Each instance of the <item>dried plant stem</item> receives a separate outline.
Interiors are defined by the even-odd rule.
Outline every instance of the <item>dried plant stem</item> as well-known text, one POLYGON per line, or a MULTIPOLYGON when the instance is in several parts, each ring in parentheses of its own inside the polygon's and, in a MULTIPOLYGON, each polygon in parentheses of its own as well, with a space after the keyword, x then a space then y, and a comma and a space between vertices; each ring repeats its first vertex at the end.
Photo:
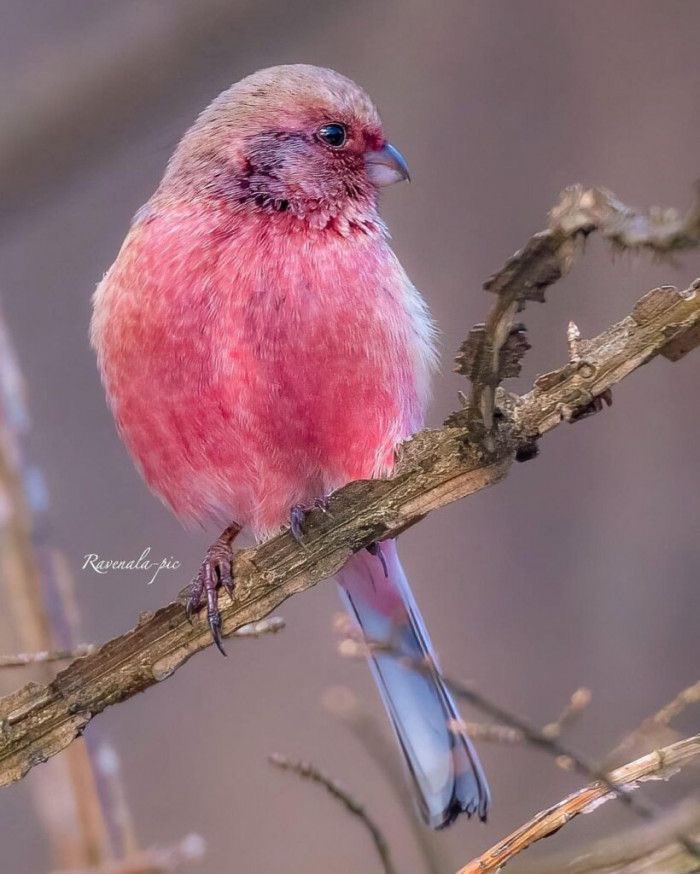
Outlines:
POLYGON ((608 783, 626 787, 631 792, 639 782, 662 775, 669 775, 686 765, 700 754, 700 735, 695 735, 648 754, 613 771, 608 776, 608 782, 596 782, 576 792, 557 804, 538 814, 507 837, 459 870, 458 874, 489 874, 497 871, 514 857, 537 841, 554 833, 579 814, 586 812, 596 803, 602 803, 612 797, 608 783))
POLYGON ((333 797, 342 803, 347 810, 361 821, 369 833, 382 864, 385 874, 397 874, 390 855, 389 847, 379 827, 367 812, 365 808, 334 780, 326 775, 311 763, 292 761, 279 754, 273 754, 268 757, 269 762, 276 767, 296 774, 303 779, 309 780, 323 786, 333 797))
POLYGON ((73 660, 92 653, 96 650, 96 646, 92 644, 81 644, 72 649, 50 651, 46 650, 28 653, 20 653, 9 655, 0 655, 0 668, 10 668, 25 667, 29 665, 59 661, 73 660))
MULTIPOLYGON (((455 727, 466 732, 473 740, 510 744, 522 743, 526 739, 522 732, 514 727, 497 723, 482 723, 466 721, 455 727)), ((542 733, 548 738, 557 737, 578 718, 590 702, 590 691, 580 687, 574 692, 556 720, 544 726, 542 733)))
POLYGON ((277 633, 284 629, 286 624, 284 619, 279 616, 273 616, 240 626, 234 633, 234 637, 249 638, 256 638, 277 633))
POLYGON ((681 692, 671 701, 650 718, 649 722, 655 725, 667 726, 675 719, 689 706, 700 702, 700 680, 681 692))
MULTIPOLYGON (((598 781, 614 796, 618 797, 634 814, 647 821, 654 819, 657 813, 655 805, 646 799, 632 796, 625 786, 614 781, 609 773, 561 741, 557 735, 545 732, 524 718, 503 707, 473 688, 442 674, 442 680, 456 698, 479 710, 503 725, 518 732, 523 740, 533 746, 541 749, 559 759, 565 759, 571 767, 584 776, 598 781)), ((418 660, 408 657, 390 643, 361 636, 348 638, 341 643, 340 653, 352 658, 365 658, 369 652, 380 652, 392 656, 408 670, 433 677, 437 666, 429 659, 418 660)), ((677 839, 686 846, 689 852, 700 854, 700 849, 680 834, 677 839)), ((453 730, 460 730, 461 723, 452 726, 453 730)))
MULTIPOLYGON (((58 645, 65 650, 72 650, 72 641, 61 640, 56 633, 63 604, 60 594, 54 599, 47 597, 52 578, 44 566, 47 550, 39 548, 35 531, 36 522, 45 508, 45 496, 41 488, 37 488, 38 472, 34 470, 34 488, 29 488, 24 443, 30 424, 22 377, 4 320, 0 311, 0 490, 4 509, 0 532, 0 559, 2 563, 3 605, 13 618, 13 644, 28 652, 37 674, 47 683, 51 678, 47 655, 58 645)), ((63 760, 54 762, 38 776, 32 785, 32 797, 39 821, 48 838, 51 858, 58 865, 85 865, 98 863, 109 856, 109 835, 97 788, 88 746, 82 741, 69 750, 63 760)))
POLYGON ((455 726, 455 730, 461 729, 475 741, 484 742, 491 742, 503 744, 517 744, 522 743, 525 739, 521 731, 512 727, 496 723, 482 723, 470 721, 465 721, 459 726, 455 726))
POLYGON ((605 762, 606 766, 613 766, 656 747, 666 744, 678 736, 671 727, 671 722, 679 716, 687 707, 700 702, 700 680, 683 690, 654 714, 644 719, 640 725, 625 736, 607 756, 605 762))
POLYGON ((190 870, 189 863, 200 861, 204 853, 204 844, 200 836, 196 834, 190 834, 177 844, 166 848, 151 848, 137 851, 127 858, 117 861, 110 861, 94 867, 55 870, 50 874, 169 874, 184 865, 190 870))
POLYGON ((543 734, 548 737, 558 737, 577 720, 590 703, 591 698, 591 694, 589 689, 582 687, 574 692, 555 721, 544 726, 543 730, 543 734))
POLYGON ((552 859, 547 858, 535 868, 518 868, 518 874, 692 874, 698 870, 697 858, 678 845, 674 836, 680 832, 691 835, 700 842, 700 801, 690 798, 665 812, 653 823, 635 827, 615 834, 586 847, 552 859))

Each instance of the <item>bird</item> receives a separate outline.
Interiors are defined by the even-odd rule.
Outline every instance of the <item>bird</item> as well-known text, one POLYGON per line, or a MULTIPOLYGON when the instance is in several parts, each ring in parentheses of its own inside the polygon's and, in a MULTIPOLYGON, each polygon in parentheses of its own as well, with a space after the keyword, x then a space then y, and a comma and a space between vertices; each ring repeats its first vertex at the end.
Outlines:
MULTIPOLYGON (((337 71, 294 63, 263 69, 240 80, 213 100, 181 138, 153 196, 135 215, 119 253, 94 293, 90 333, 107 399, 121 437, 147 485, 187 526, 215 524, 227 527, 210 548, 189 590, 188 616, 205 606, 213 638, 223 653, 217 595, 221 587, 233 593, 233 540, 244 529, 260 541, 288 526, 301 538, 308 507, 325 507, 331 493, 352 480, 389 476, 394 466, 398 444, 423 426, 431 376, 437 365, 436 330, 426 304, 395 255, 377 205, 381 188, 410 178, 405 158, 386 138, 378 111, 366 91, 337 71)), ((420 817, 432 829, 447 826, 462 812, 486 820, 491 796, 484 772, 442 676, 426 629, 400 562, 394 538, 353 554, 336 577, 347 611, 369 640, 389 640, 406 659, 369 647, 368 661, 402 753, 420 817), (430 666, 428 670, 411 669, 410 659, 430 666)))

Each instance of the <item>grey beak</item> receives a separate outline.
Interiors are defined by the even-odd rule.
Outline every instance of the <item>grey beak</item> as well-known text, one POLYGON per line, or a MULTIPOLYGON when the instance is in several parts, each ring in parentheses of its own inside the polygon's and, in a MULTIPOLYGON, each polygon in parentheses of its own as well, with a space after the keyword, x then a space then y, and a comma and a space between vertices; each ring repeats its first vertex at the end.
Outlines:
POLYGON ((366 152, 364 157, 368 177, 373 184, 378 187, 384 187, 400 181, 411 180, 407 164, 401 153, 392 145, 388 143, 381 149, 366 152))

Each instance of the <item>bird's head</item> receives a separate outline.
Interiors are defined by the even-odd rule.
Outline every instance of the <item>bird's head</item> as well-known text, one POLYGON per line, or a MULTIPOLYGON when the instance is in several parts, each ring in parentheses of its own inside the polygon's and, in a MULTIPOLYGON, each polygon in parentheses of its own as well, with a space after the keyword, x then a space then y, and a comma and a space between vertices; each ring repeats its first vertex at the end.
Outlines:
POLYGON ((374 215, 378 188, 409 178, 406 164, 400 153, 385 140, 378 112, 366 93, 349 79, 333 71, 308 65, 286 65, 262 70, 238 82, 214 100, 185 135, 171 161, 162 186, 169 193, 185 190, 189 198, 223 198, 238 210, 262 213, 285 213, 321 228, 337 217, 360 217, 374 215))

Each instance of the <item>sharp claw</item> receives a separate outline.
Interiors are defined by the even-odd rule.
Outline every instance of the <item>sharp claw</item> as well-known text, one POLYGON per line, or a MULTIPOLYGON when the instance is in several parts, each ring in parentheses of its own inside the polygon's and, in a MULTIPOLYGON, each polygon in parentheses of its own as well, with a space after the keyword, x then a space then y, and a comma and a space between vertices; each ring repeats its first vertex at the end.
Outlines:
POLYGON ((304 508, 295 505, 290 511, 290 530, 292 535, 297 542, 301 542, 303 535, 304 508))
POLYGON ((215 644, 220 652, 224 657, 228 657, 224 648, 220 630, 222 624, 218 612, 214 615, 208 615, 208 622, 211 634, 215 644))
POLYGON ((329 495, 324 497, 318 498, 314 502, 314 508, 318 509, 325 514, 329 514, 329 503, 330 499, 329 495))
POLYGON ((380 543, 374 542, 367 547, 367 551, 372 555, 378 557, 382 565, 383 570, 385 578, 388 578, 388 569, 386 561, 381 549, 380 543))
POLYGON ((215 644, 223 656, 227 655, 223 646, 221 634, 221 619, 218 607, 218 601, 216 587, 210 584, 214 582, 210 574, 205 573, 207 581, 210 585, 207 586, 207 619, 211 634, 215 644))
POLYGON ((235 583, 231 553, 231 545, 241 528, 236 523, 232 523, 209 549, 198 573, 191 583, 190 592, 185 605, 186 618, 193 625, 193 617, 202 604, 204 594, 206 597, 207 619, 212 639, 223 656, 227 655, 222 643, 221 624, 221 616, 218 607, 218 589, 223 586, 230 596, 234 595, 235 583))
POLYGON ((222 584, 224 588, 230 597, 233 597, 235 589, 235 582, 232 574, 229 574, 222 579, 222 584))

